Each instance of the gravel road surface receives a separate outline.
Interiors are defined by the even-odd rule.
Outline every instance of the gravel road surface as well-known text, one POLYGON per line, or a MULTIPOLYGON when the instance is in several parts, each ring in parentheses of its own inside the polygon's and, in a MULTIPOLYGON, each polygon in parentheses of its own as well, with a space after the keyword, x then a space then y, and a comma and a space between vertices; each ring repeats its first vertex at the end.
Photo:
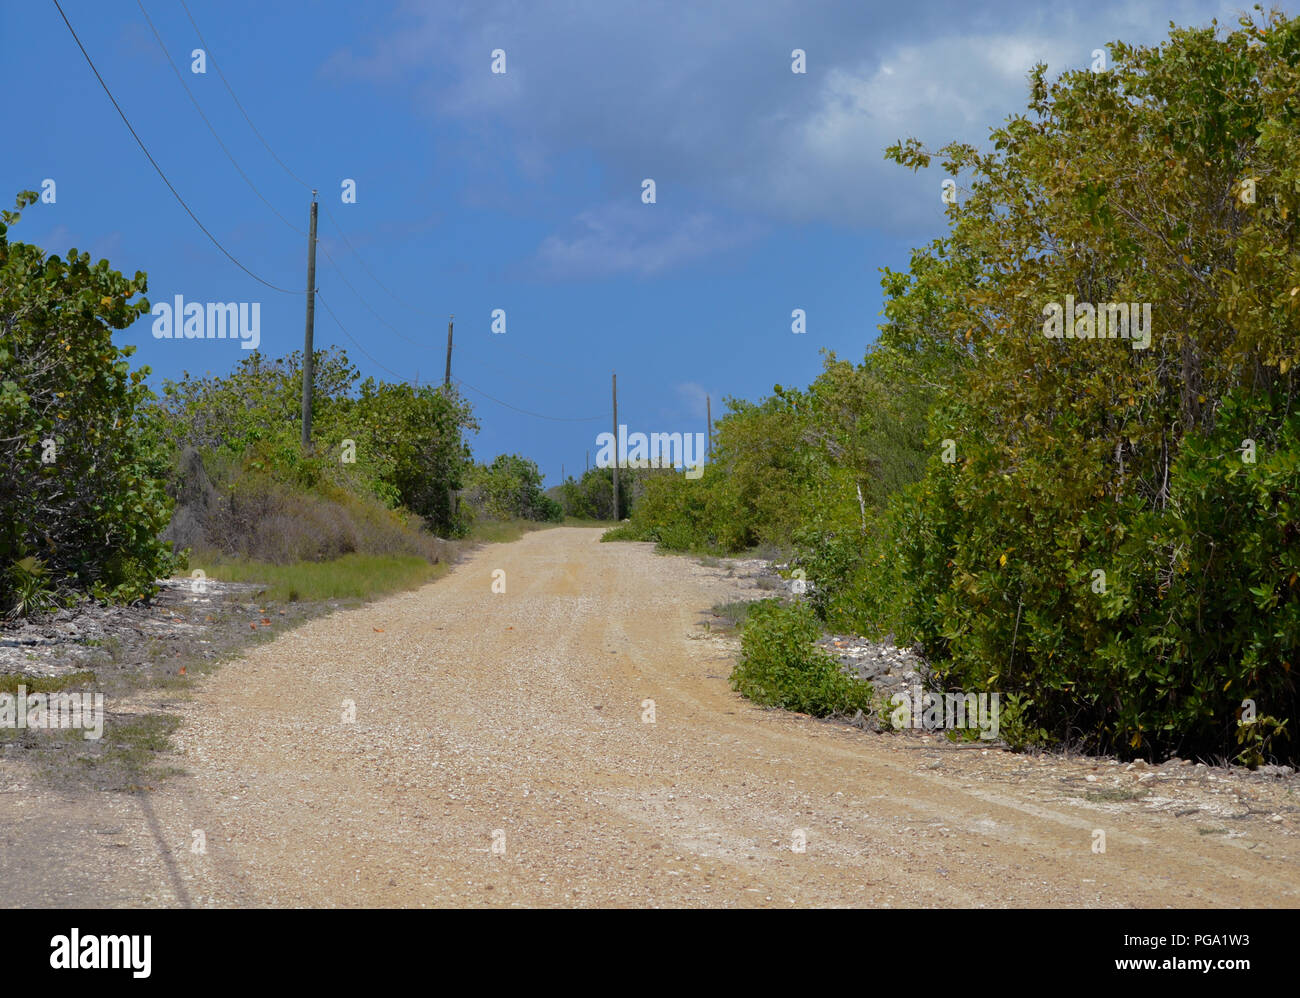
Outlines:
POLYGON ((1300 906, 1300 800, 1296 783, 1189 766, 1158 768, 955 746, 919 733, 879 734, 751 706, 727 686, 737 641, 710 634, 700 623, 712 604, 738 597, 738 581, 688 559, 655 555, 648 544, 599 544, 600 529, 556 527, 478 550, 448 576, 423 588, 305 624, 225 665, 181 705, 174 764, 186 771, 147 794, 60 795, 0 768, 0 880, 9 904, 148 906, 1300 906), (504 572, 505 593, 492 592, 497 569, 504 572))

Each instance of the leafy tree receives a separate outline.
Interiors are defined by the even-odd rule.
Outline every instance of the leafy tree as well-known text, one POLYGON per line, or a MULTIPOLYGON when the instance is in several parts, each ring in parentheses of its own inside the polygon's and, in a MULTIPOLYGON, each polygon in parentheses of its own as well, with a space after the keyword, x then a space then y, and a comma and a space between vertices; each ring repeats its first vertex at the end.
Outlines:
MULTIPOLYGON (((1243 699, 1266 703, 1279 728, 1297 713, 1291 658, 1298 634, 1289 506, 1296 337, 1297 134, 1294 101, 1300 26, 1278 13, 1219 39, 1214 29, 1178 29, 1159 47, 1112 46, 1112 71, 1069 73, 1049 86, 1040 65, 1031 76, 1030 112, 993 131, 991 152, 956 143, 941 151, 947 172, 971 177, 963 202, 950 209, 953 302, 930 331, 933 343, 969 353, 958 392, 940 399, 931 431, 957 442, 957 464, 933 462, 914 517, 908 579, 915 588, 913 627, 954 683, 1031 691, 1038 720, 1056 737, 1076 736, 1125 751, 1220 750, 1232 741, 1243 699), (1043 332, 1048 303, 1068 300, 1152 304, 1153 328, 1146 350, 1125 339, 1049 338, 1043 332), (1243 462, 1247 438, 1271 459, 1243 462), (1227 523, 1220 514, 1234 508, 1248 518, 1227 523)), ((919 142, 895 145, 890 155, 915 168, 931 159, 919 142)))
POLYGON ((470 473, 467 497, 472 505, 487 515, 497 519, 517 518, 546 521, 560 521, 564 515, 563 507, 556 501, 545 495, 542 489, 543 476, 533 461, 516 454, 503 454, 494 459, 490 465, 478 465, 470 473))
POLYGON ((354 435, 360 449, 362 439, 375 451, 378 465, 385 469, 380 480, 394 488, 403 505, 427 519, 435 529, 454 534, 462 533, 466 523, 454 500, 454 492, 462 488, 473 461, 463 430, 478 428, 468 403, 454 390, 381 383, 368 378, 362 385, 358 399, 341 408, 334 433, 354 435))
POLYGON ((195 378, 186 373, 180 382, 164 382, 163 424, 173 450, 194 446, 232 480, 246 473, 264 474, 299 487, 316 488, 327 482, 354 492, 372 494, 390 507, 403 506, 426 519, 432 529, 451 535, 464 531, 464 521, 453 500, 472 461, 464 431, 478 429, 467 402, 454 391, 361 379, 342 349, 315 351, 313 414, 314 454, 304 455, 301 448, 301 352, 270 360, 254 351, 228 375, 195 378))
MULTIPOLYGON (((613 505, 613 468, 589 468, 579 480, 570 476, 557 488, 556 499, 560 502, 566 516, 604 520, 622 519, 614 516, 613 505)), ((627 515, 631 508, 633 499, 643 478, 641 472, 631 469, 620 469, 620 505, 623 516, 627 515)))
POLYGON ((174 562, 159 536, 169 519, 171 504, 164 487, 167 463, 157 426, 142 415, 142 407, 153 397, 144 383, 148 368, 130 370, 131 345, 119 349, 112 341, 112 330, 125 328, 150 309, 146 299, 130 300, 148 289, 144 272, 127 280, 104 260, 92 265, 89 255, 70 249, 66 260, 28 244, 9 241, 8 229, 38 196, 30 190, 19 195, 15 211, 4 211, 0 225, 0 526, 0 600, 11 610, 37 587, 87 591, 100 598, 131 601, 155 593, 154 579, 170 572, 174 562))

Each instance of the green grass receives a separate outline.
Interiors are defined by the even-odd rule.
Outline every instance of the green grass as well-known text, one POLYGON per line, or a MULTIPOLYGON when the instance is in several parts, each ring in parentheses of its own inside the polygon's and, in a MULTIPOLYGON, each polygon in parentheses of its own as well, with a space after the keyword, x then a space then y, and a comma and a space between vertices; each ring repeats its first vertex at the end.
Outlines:
POLYGON ((621 524, 607 530, 601 537, 601 542, 625 541, 641 541, 645 540, 640 531, 631 524, 621 524))
POLYGON ((128 722, 113 725, 106 729, 104 752, 92 765, 113 768, 119 773, 125 790, 134 791, 145 789, 171 775, 179 774, 181 770, 171 766, 158 766, 155 761, 160 754, 170 749, 170 737, 180 723, 179 718, 165 714, 148 714, 128 722))
POLYGON ((721 622, 713 626, 725 629, 739 629, 743 627, 753 603, 749 601, 732 602, 715 604, 710 610, 715 617, 721 618, 721 622))
POLYGON ((19 674, 0 674, 0 693, 17 694, 20 685, 25 687, 27 694, 60 692, 72 686, 80 686, 94 682, 96 677, 93 671, 80 671, 59 677, 36 677, 19 674))
POLYGON ((266 598, 286 602, 300 600, 363 599, 417 587, 441 576, 450 569, 447 563, 431 564, 418 556, 392 556, 349 554, 340 558, 324 562, 301 562, 285 565, 241 559, 191 559, 191 568, 202 568, 209 579, 227 582, 253 583, 266 585, 266 598))
POLYGON ((169 748, 169 737, 181 723, 178 717, 164 714, 150 714, 141 716, 134 720, 117 724, 110 728, 106 736, 106 743, 110 751, 127 761, 138 765, 147 761, 151 753, 161 753, 169 748))

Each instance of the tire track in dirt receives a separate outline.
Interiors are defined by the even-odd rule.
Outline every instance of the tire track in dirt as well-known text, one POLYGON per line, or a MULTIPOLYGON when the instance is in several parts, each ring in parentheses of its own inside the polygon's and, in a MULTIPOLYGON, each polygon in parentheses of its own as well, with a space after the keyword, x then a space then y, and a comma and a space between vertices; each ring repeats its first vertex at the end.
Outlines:
MULTIPOLYGON (((1000 751, 965 751, 754 708, 729 689, 726 679, 736 642, 703 635, 694 622, 714 602, 735 598, 735 583, 686 559, 656 556, 647 545, 601 544, 599 528, 553 528, 477 551, 450 575, 423 588, 308 623, 224 666, 183 708, 176 763, 188 772, 141 801, 124 798, 125 848, 117 850, 116 892, 138 904, 257 905, 970 906, 1300 906, 1296 811, 1241 824, 1250 841, 1206 835, 1192 820, 1130 802, 1104 805, 1062 796, 1059 759, 1051 765, 1000 751), (491 593, 492 570, 506 572, 507 593, 491 593), (207 855, 190 852, 195 828, 206 834, 207 855), (1091 851, 1094 828, 1108 835, 1105 854, 1091 851), (643 701, 653 699, 656 723, 643 723, 643 701), (798 829, 806 834, 806 852, 791 850, 798 829), (343 722, 346 701, 355 702, 356 722, 343 722)), ((1076 759, 1080 781, 1096 764, 1076 759)))

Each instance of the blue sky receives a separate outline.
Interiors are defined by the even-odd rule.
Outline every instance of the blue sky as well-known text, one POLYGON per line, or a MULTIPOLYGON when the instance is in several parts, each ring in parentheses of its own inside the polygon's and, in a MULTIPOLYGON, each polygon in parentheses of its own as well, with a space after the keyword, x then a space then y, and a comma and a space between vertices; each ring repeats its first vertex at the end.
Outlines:
MULTIPOLYGON (((317 288, 362 350, 318 307, 315 344, 343 346, 364 375, 441 381, 448 314, 456 314, 454 375, 512 406, 574 422, 525 416, 466 389, 483 429, 472 440, 480 460, 513 451, 535 458, 550 484, 577 470, 608 426, 610 371, 619 372, 619 421, 640 432, 703 431, 706 396, 758 399, 776 383, 805 385, 819 373, 823 347, 856 361, 875 336, 881 305, 878 268, 906 269, 909 251, 944 231, 938 167, 915 177, 881 157, 895 138, 983 141, 990 127, 1025 105, 1025 72, 1041 59, 1053 74, 1090 64, 1093 50, 1115 39, 1154 43, 1176 23, 1233 27, 1239 6, 1219 3, 1088 3, 654 2, 298 3, 186 0, 213 58, 276 157, 321 194, 317 288), (807 334, 790 331, 794 308, 806 310, 807 334), (506 334, 491 333, 492 310, 506 310, 506 334), (343 179, 356 180, 356 204, 341 203, 343 179), (806 51, 806 74, 791 72, 793 49, 806 51), (656 181, 656 204, 642 203, 643 179, 656 181), (495 49, 505 50, 505 73, 491 72, 495 49)), ((0 198, 55 180, 57 202, 31 206, 10 236, 62 254, 74 246, 126 273, 148 272, 150 301, 261 302, 261 350, 276 357, 303 348, 304 299, 259 285, 219 252, 173 199, 102 92, 52 2, 0 0, 3 92, 0 198)), ((306 242, 255 196, 207 129, 166 60, 137 3, 120 0, 60 0, 87 51, 150 151, 205 227, 249 270, 281 288, 305 288, 306 242)), ((144 7, 216 132, 264 198, 297 229, 306 229, 310 194, 271 157, 233 103, 211 62, 202 76, 189 70, 199 39, 178 0, 145 0, 144 7)), ((154 378, 230 370, 244 352, 231 340, 156 340, 146 320, 119 334, 154 378)))

